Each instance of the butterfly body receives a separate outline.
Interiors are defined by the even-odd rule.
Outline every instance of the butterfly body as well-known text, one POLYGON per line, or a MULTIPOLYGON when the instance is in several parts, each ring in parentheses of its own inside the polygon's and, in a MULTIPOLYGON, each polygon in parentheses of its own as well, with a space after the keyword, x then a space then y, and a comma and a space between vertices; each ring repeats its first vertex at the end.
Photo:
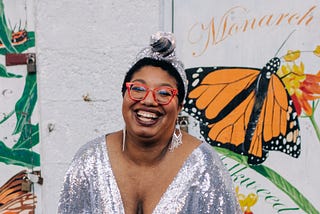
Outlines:
POLYGON ((258 119, 259 119, 263 104, 265 99, 267 95, 269 83, 272 74, 275 74, 278 69, 279 69, 280 63, 280 59, 278 58, 273 58, 261 69, 260 73, 257 78, 254 85, 256 86, 254 91, 255 95, 255 99, 252 111, 246 132, 244 143, 244 151, 245 151, 249 150, 252 137, 257 125, 258 119))
POLYGON ((278 150, 295 157, 299 156, 300 152, 300 145, 299 124, 291 99, 279 77, 275 75, 280 65, 280 58, 272 58, 262 69, 252 68, 230 67, 214 67, 192 68, 186 70, 189 83, 189 95, 183 110, 200 121, 201 133, 208 142, 213 145, 227 148, 240 154, 248 156, 248 162, 251 164, 260 164, 267 158, 268 150, 278 150))

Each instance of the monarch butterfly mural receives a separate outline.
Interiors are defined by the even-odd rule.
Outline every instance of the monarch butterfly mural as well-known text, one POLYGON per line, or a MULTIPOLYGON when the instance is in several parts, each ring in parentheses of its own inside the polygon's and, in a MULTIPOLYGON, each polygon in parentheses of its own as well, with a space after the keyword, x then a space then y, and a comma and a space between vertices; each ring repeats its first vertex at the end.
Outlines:
MULTIPOLYGON (((12 45, 19 45, 25 43, 28 39, 27 31, 25 30, 20 30, 16 32, 12 31, 11 42, 12 45)), ((5 47, 1 40, 0 41, 0 48, 5 47)))
POLYGON ((27 176, 27 174, 25 170, 23 170, 18 173, 9 179, 4 185, 0 187, 0 213, 7 214, 29 213, 28 214, 34 213, 35 206, 36 202, 36 197, 33 193, 24 191, 22 187, 23 183, 25 180, 27 176))
POLYGON ((188 113, 200 121, 200 127, 202 136, 212 145, 230 149, 235 152, 248 157, 248 163, 253 165, 260 164, 265 161, 270 150, 280 151, 295 158, 299 157, 301 150, 301 141, 298 117, 294 104, 283 83, 276 73, 280 66, 280 59, 276 57, 270 60, 262 69, 239 67, 199 67, 187 69, 186 71, 189 82, 189 94, 184 109, 188 113))

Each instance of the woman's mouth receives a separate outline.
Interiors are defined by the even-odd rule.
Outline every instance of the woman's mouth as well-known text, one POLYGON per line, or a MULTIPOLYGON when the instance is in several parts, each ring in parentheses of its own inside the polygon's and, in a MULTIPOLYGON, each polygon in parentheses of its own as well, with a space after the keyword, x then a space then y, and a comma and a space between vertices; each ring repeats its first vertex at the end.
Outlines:
POLYGON ((136 113, 138 119, 140 123, 146 124, 147 125, 151 125, 155 123, 156 123, 159 118, 159 115, 153 112, 146 111, 140 110, 139 109, 136 113))

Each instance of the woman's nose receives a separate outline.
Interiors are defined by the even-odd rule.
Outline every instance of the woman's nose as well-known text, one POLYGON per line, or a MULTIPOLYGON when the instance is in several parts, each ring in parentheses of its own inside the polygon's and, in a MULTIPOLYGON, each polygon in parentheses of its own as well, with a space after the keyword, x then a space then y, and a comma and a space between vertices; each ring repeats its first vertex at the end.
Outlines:
POLYGON ((148 105, 158 105, 158 104, 155 99, 152 91, 149 91, 149 92, 145 98, 145 99, 141 101, 143 104, 148 105))

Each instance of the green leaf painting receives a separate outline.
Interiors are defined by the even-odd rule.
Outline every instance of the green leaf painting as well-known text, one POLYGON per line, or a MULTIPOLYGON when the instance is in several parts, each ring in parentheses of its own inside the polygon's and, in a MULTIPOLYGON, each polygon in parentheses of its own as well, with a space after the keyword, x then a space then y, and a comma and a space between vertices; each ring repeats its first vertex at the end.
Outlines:
POLYGON ((318 214, 319 214, 319 212, 311 203, 307 198, 303 196, 303 194, 278 173, 264 165, 263 164, 254 166, 248 165, 247 158, 247 157, 238 154, 223 148, 219 147, 214 147, 215 150, 219 153, 225 156, 234 160, 243 165, 247 168, 251 168, 252 169, 270 181, 278 188, 290 197, 296 204, 298 206, 307 213, 318 214))
MULTIPOLYGON (((6 145, 6 142, 0 141, 0 162, 10 165, 15 165, 29 168, 31 169, 40 165, 40 155, 32 150, 34 147, 39 144, 39 123, 35 124, 31 120, 37 101, 37 89, 36 74, 27 74, 27 70, 25 76, 8 72, 6 67, 0 63, 0 78, 25 78, 24 87, 22 94, 15 104, 15 109, 5 115, 0 121, 0 127, 3 127, 10 117, 14 115, 16 116, 16 123, 14 127, 12 127, 12 135, 18 136, 18 140, 11 148, 6 145)), ((0 55, 5 55, 9 53, 21 53, 35 46, 35 36, 34 32, 29 32, 24 29, 24 35, 28 38, 23 42, 13 44, 11 40, 13 31, 7 26, 7 22, 4 11, 4 5, 2 0, 0 0, 0 39, 1 43, 0 50, 0 55)))
POLYGON ((10 53, 18 53, 18 52, 12 44, 11 41, 12 33, 10 29, 8 28, 5 15, 4 12, 4 6, 3 1, 0 1, 0 39, 6 48, 10 53))
POLYGON ((26 167, 28 168, 32 168, 36 166, 40 166, 40 155, 37 153, 24 148, 18 149, 11 149, 6 146, 1 140, 0 142, 0 161, 6 164, 15 165, 26 167))
POLYGON ((6 67, 4 65, 0 64, 0 77, 9 78, 19 78, 23 77, 21 75, 17 75, 12 73, 8 73, 6 67))
POLYGON ((30 119, 34 109, 37 99, 37 92, 36 75, 34 74, 28 74, 26 78, 26 82, 24 90, 22 96, 16 104, 15 106, 15 110, 17 119, 17 123, 15 128, 12 134, 16 134, 22 131, 23 126, 30 123, 30 119))
POLYGON ((18 141, 13 147, 13 149, 23 148, 28 149, 30 149, 39 143, 39 125, 25 124, 22 130, 20 137, 18 141))

